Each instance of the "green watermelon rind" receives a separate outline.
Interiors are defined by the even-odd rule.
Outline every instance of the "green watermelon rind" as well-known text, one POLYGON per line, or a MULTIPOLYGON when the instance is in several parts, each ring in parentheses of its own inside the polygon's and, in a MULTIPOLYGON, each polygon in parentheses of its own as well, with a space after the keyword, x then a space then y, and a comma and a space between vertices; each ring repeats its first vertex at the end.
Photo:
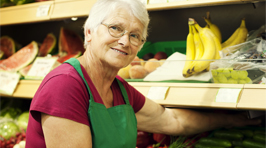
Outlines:
MULTIPOLYGON (((31 44, 33 45, 33 52, 29 58, 18 66, 15 68, 11 70, 13 71, 18 71, 22 69, 30 64, 34 61, 37 56, 39 48, 38 50, 38 43, 36 41, 32 41, 31 43, 21 49, 20 50, 24 49, 23 48, 27 47, 31 44)), ((19 51, 14 54, 11 56, 15 56, 17 55, 19 51)))
POLYGON ((28 45, 33 44, 33 47, 34 51, 33 49, 34 52, 30 58, 28 58, 28 60, 24 62, 25 63, 20 65, 22 66, 20 66, 15 70, 18 71, 27 66, 33 62, 37 56, 39 50, 38 45, 39 44, 35 41, 33 41, 28 45))
MULTIPOLYGON (((2 39, 6 39, 10 41, 9 42, 12 44, 12 48, 11 51, 12 49, 12 53, 13 55, 16 51, 16 46, 15 42, 11 37, 7 36, 2 36, 0 39, 0 43, 2 39)), ((3 56, 4 56, 8 56, 4 54, 3 56)), ((2 51, 4 52, 3 49, 2 51)), ((1 60, 1 56, 0 58, 1 60)), ((9 57, 7 57, 7 58, 8 58, 9 57)))
POLYGON ((4 53, 1 49, 0 51, 0 60, 3 58, 4 54, 4 53))

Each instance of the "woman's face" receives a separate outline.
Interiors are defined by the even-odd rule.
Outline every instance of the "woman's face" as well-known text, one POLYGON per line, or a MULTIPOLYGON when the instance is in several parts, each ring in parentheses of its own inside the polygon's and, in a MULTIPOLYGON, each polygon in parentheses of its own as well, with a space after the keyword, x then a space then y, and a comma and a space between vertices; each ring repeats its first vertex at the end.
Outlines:
POLYGON ((109 66, 113 68, 122 68, 130 64, 137 54, 141 46, 136 46, 131 44, 129 38, 130 33, 137 33, 141 35, 143 34, 143 31, 144 27, 140 21, 135 17, 129 13, 126 9, 119 9, 110 14, 110 17, 102 22, 104 24, 116 24, 122 27, 127 31, 122 37, 116 38, 110 35, 108 31, 108 27, 104 25, 101 24, 98 28, 96 32, 89 33, 90 36, 91 34, 90 45, 90 49, 88 50, 92 50, 94 56, 96 56, 101 62, 105 66, 109 66))

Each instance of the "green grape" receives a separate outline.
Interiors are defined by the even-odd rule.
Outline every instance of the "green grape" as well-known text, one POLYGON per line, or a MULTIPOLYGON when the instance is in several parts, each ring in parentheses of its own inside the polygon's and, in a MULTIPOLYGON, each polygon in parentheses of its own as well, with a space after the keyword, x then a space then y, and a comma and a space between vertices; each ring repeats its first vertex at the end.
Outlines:
POLYGON ((238 78, 238 72, 234 70, 232 71, 231 72, 231 76, 232 78, 237 80, 238 78))
POLYGON ((244 70, 240 70, 239 69, 238 74, 239 79, 246 79, 248 75, 248 72, 244 70))
POLYGON ((223 74, 219 73, 218 76, 218 81, 221 83, 227 83, 227 79, 223 74))
POLYGON ((223 75, 224 73, 225 77, 230 77, 231 75, 231 74, 230 70, 226 68, 226 69, 223 70, 223 75))
POLYGON ((246 81, 242 79, 241 79, 237 82, 240 84, 246 84, 246 81))
POLYGON ((213 82, 215 83, 219 83, 219 82, 217 77, 213 77, 213 82))
POLYGON ((214 77, 218 75, 218 74, 217 70, 211 70, 212 76, 214 77))
POLYGON ((225 68, 218 68, 217 71, 218 73, 222 73, 224 69, 225 68))
POLYGON ((238 81, 232 78, 229 78, 227 82, 227 83, 232 84, 238 84, 238 81))
POLYGON ((248 77, 245 79, 246 83, 251 83, 252 85, 252 80, 248 77))

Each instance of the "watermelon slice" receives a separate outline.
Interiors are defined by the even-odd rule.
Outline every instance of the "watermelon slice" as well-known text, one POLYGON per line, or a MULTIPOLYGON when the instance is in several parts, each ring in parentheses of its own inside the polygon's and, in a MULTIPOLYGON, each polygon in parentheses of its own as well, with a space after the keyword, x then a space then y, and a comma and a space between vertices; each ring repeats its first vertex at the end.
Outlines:
POLYGON ((19 50, 11 56, 9 58, 5 59, 0 62, 0 70, 10 71, 14 72, 19 70, 25 67, 34 61, 34 60, 38 53, 38 46, 37 42, 33 41, 31 43, 19 50))
POLYGON ((75 54, 68 54, 64 56, 59 57, 57 60, 59 63, 62 63, 71 58, 76 58, 80 56, 81 55, 81 51, 77 51, 79 52, 75 54))
POLYGON ((29 64, 29 65, 19 70, 19 73, 24 77, 25 77, 32 66, 34 64, 29 64))
POLYGON ((40 47, 39 50, 38 56, 43 57, 48 55, 46 54, 50 54, 54 53, 56 45, 56 38, 53 33, 48 33, 50 34, 47 34, 46 38, 45 38, 40 47))
POLYGON ((4 55, 4 53, 1 49, 0 51, 0 59, 2 59, 4 55))
POLYGON ((81 54, 83 54, 85 50, 82 39, 79 35, 72 31, 64 28, 62 27, 60 31, 59 40, 59 44, 58 42, 59 48, 59 55, 66 53, 70 55, 76 55, 80 50, 81 54))
POLYGON ((0 49, 4 54, 3 56, 6 58, 10 57, 12 55, 16 52, 15 42, 11 37, 7 36, 2 36, 0 39, 0 49))

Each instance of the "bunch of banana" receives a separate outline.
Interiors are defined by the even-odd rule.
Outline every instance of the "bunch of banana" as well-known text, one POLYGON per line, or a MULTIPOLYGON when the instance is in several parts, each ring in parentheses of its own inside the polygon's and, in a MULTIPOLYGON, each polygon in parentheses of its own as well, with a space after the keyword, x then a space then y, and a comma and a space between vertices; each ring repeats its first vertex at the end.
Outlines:
POLYGON ((216 36, 218 38, 221 43, 222 41, 222 36, 221 32, 219 28, 216 24, 213 24, 210 18, 210 12, 207 12, 207 17, 204 17, 205 22, 207 23, 206 27, 210 28, 210 29, 216 36))
POLYGON ((192 64, 194 59, 195 59, 195 49, 194 40, 193 27, 192 29, 193 23, 191 21, 187 21, 189 22, 188 24, 189 28, 189 32, 187 36, 186 49, 186 60, 182 73, 184 77, 188 77, 191 76, 190 71, 189 72, 190 68, 191 64, 192 64))
POLYGON ((202 28, 194 19, 190 18, 189 21, 189 27, 190 27, 188 36, 187 37, 187 46, 186 53, 187 51, 186 61, 185 65, 183 69, 183 76, 186 77, 199 73, 208 69, 213 59, 220 59, 220 55, 219 52, 221 49, 221 43, 211 30, 207 27, 202 28))
MULTIPOLYGON (((222 49, 226 48, 230 46, 232 46, 245 42, 247 38, 248 32, 248 31, 245 24, 245 19, 244 17, 241 21, 240 27, 237 28, 234 32, 226 41, 222 43, 222 49)), ((226 51, 229 52, 231 51, 226 51)))

